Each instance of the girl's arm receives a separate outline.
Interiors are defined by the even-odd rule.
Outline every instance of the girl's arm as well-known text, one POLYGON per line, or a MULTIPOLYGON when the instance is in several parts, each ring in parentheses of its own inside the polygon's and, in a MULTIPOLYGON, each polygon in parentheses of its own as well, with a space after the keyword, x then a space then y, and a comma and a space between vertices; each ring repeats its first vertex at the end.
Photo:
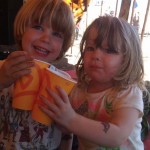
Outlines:
POLYGON ((113 112, 112 116, 111 116, 109 121, 105 122, 97 121, 89 119, 78 114, 72 108, 67 95, 64 90, 58 87, 57 88, 59 95, 56 94, 49 89, 48 90, 49 94, 54 98, 55 104, 53 103, 49 103, 49 102, 46 98, 42 97, 43 101, 48 107, 48 108, 41 107, 41 109, 57 122, 63 126, 71 132, 77 135, 78 136, 91 141, 102 146, 115 147, 116 147, 122 144, 128 137, 132 131, 139 116, 139 111, 133 108, 127 108, 119 109, 113 112))
POLYGON ((132 131, 133 128, 138 118, 138 111, 135 109, 130 108, 126 108, 122 110, 119 110, 113 114, 113 115, 109 122, 102 122, 89 119, 77 114, 69 120, 69 125, 66 127, 70 130, 75 134, 76 134, 80 137, 84 138, 100 145, 105 146, 112 147, 116 147, 122 144, 128 137, 132 131), (114 120, 113 118, 114 116, 114 120))

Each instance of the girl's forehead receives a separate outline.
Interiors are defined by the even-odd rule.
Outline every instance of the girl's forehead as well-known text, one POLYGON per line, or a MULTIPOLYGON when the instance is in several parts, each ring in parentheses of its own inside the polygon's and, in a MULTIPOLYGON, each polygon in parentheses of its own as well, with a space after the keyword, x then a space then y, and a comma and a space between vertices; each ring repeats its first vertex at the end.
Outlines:
POLYGON ((92 34, 96 36, 97 36, 98 29, 94 28, 96 27, 91 27, 89 31, 89 34, 93 35, 92 34))
POLYGON ((89 30, 88 34, 87 35, 86 42, 89 44, 95 44, 97 46, 108 46, 108 37, 102 35, 102 33, 100 33, 98 29, 95 27, 91 27, 89 30))
POLYGON ((95 41, 98 35, 96 28, 92 27, 89 31, 89 33, 87 35, 87 40, 95 41))

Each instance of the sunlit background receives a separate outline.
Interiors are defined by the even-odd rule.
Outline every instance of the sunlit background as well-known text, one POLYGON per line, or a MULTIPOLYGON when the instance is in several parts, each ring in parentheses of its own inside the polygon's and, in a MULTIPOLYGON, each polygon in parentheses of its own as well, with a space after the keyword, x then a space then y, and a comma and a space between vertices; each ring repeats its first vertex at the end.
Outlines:
MULTIPOLYGON (((87 11, 83 13, 82 19, 77 24, 79 28, 79 36, 77 40, 75 40, 73 45, 68 51, 66 55, 67 58, 69 63, 75 65, 80 55, 79 52, 79 44, 83 34, 87 26, 96 18, 102 15, 110 15, 118 17, 120 12, 121 4, 122 0, 90 0, 90 2, 87 8, 87 11)), ((133 19, 131 22, 131 18, 133 14, 133 17, 138 16, 139 18, 138 25, 138 29, 139 35, 141 38, 141 33, 143 28, 146 12, 147 10, 148 0, 135 0, 136 3, 135 3, 134 7, 132 5, 134 0, 131 0, 131 4, 129 12, 128 22, 133 25, 133 19), (133 11, 132 7, 135 9, 133 11)), ((145 72, 145 80, 150 80, 150 68, 149 70, 150 62, 150 52, 149 48, 150 38, 150 11, 147 16, 142 43, 143 56, 145 72)))

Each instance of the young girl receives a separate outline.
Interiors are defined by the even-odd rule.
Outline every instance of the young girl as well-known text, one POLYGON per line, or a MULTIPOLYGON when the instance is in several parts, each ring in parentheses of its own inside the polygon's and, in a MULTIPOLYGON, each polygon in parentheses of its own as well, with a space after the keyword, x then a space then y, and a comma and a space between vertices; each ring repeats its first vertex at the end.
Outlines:
POLYGON ((55 94, 49 88, 48 90, 49 94, 55 99, 55 104, 51 104, 43 97, 43 101, 48 107, 48 109, 42 107, 40 108, 57 122, 73 133, 78 136, 79 150, 144 150, 143 144, 141 140, 141 124, 143 113, 143 109, 142 90, 144 89, 143 80, 143 76, 144 72, 143 67, 142 54, 139 37, 136 31, 124 20, 109 16, 104 16, 96 19, 91 24, 86 30, 81 41, 80 48, 81 56, 77 64, 78 84, 71 93, 70 100, 64 90, 58 87, 59 95, 55 94), (70 101, 72 105, 71 108, 70 101))
MULTIPOLYGON (((13 83, 19 78, 31 72, 31 67, 34 65, 33 60, 34 58, 50 63, 62 57, 71 45, 74 37, 74 25, 73 16, 69 6, 65 2, 61 0, 27 0, 27 1, 20 10, 17 15, 14 24, 14 35, 20 51, 16 51, 11 53, 4 62, 0 62, 0 141, 1 149, 9 150, 11 149, 15 150, 28 149, 36 149, 55 150, 59 147, 61 138, 61 133, 54 124, 48 127, 38 123, 32 120, 30 111, 26 111, 18 110, 12 108, 12 101, 13 83)), ((68 148, 65 146, 65 150, 68 148)))

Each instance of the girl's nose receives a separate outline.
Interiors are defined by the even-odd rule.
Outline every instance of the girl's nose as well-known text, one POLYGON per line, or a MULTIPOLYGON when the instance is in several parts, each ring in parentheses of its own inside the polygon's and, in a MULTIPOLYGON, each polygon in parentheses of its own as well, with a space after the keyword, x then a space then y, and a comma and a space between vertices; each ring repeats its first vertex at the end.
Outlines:
POLYGON ((97 49, 93 51, 92 58, 92 59, 96 61, 100 61, 102 55, 100 49, 98 47, 97 49))

